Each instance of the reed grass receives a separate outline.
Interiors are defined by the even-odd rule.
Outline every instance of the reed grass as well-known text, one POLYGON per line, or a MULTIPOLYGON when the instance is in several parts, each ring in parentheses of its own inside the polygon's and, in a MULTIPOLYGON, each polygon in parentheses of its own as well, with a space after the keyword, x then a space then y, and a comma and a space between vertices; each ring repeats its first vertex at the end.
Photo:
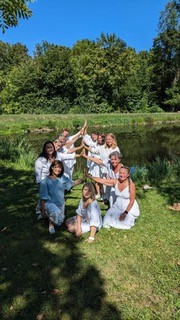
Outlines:
POLYGON ((25 138, 21 138, 7 139, 3 138, 0 142, 0 149, 1 159, 15 163, 14 164, 14 165, 24 170, 31 170, 33 166, 36 156, 31 145, 25 138))

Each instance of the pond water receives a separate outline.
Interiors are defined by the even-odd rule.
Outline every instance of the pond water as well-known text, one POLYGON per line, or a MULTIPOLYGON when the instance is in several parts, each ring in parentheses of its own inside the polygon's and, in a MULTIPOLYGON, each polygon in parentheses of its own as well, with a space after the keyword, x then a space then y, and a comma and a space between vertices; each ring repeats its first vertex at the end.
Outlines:
MULTIPOLYGON (((161 125, 137 126, 133 126, 114 128, 111 129, 107 128, 99 128, 98 132, 102 132, 106 133, 110 132, 114 133, 117 139, 118 145, 120 149, 123 156, 123 160, 122 161, 124 165, 132 166, 133 165, 141 165, 146 164, 152 161, 157 157, 171 159, 173 155, 178 156, 180 155, 180 124, 172 124, 161 125)), ((37 133, 29 134, 28 137, 35 148, 37 152, 37 156, 41 152, 43 144, 47 140, 53 140, 59 134, 56 132, 52 132, 50 133, 37 133)), ((97 132, 97 128, 88 128, 88 133, 90 133, 95 129, 97 132)), ((82 161, 78 159, 78 163, 82 161)))

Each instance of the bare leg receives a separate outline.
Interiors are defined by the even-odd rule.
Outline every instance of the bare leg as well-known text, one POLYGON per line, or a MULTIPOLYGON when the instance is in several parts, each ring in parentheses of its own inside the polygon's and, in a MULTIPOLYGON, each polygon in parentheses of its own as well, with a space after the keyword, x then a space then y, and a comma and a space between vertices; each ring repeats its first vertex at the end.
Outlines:
POLYGON ((49 230, 50 234, 54 234, 55 232, 54 224, 49 218, 49 230))

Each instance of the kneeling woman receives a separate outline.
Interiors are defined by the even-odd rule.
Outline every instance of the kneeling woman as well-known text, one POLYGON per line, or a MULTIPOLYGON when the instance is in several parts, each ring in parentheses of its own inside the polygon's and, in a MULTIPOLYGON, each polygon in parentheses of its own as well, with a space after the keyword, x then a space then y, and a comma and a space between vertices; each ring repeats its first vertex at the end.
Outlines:
POLYGON ((64 219, 65 202, 64 197, 64 190, 70 190, 72 187, 82 183, 83 179, 79 179, 75 181, 72 180, 63 174, 64 172, 64 167, 62 162, 58 160, 54 160, 50 167, 50 175, 45 178, 45 179, 41 181, 40 186, 40 196, 42 216, 44 218, 48 217, 49 221, 49 230, 50 234, 55 233, 54 225, 59 226, 63 223, 64 219))
POLYGON ((119 171, 119 179, 103 179, 96 177, 92 177, 86 174, 87 177, 89 177, 95 181, 106 185, 115 187, 116 200, 112 207, 106 212, 103 223, 103 228, 108 228, 113 227, 119 229, 129 229, 134 226, 135 221, 140 213, 138 204, 135 198, 135 185, 130 178, 130 168, 123 166, 119 171))
POLYGON ((96 232, 102 227, 102 220, 100 208, 96 200, 95 199, 95 188, 93 184, 88 182, 86 183, 85 183, 82 189, 82 198, 76 211, 77 215, 68 219, 67 218, 66 224, 68 231, 75 234, 79 238, 82 234, 90 231, 90 235, 88 239, 86 241, 90 243, 94 241, 96 232))

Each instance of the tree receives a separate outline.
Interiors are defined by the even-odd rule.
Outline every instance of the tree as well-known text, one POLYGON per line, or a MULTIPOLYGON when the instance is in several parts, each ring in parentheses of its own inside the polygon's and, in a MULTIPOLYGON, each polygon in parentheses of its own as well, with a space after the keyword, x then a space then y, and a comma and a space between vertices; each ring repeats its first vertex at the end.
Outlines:
POLYGON ((1 41, 0 42, 0 71, 1 69, 4 73, 5 74, 11 70, 13 66, 17 65, 17 66, 22 62, 24 62, 28 60, 29 59, 28 50, 26 46, 20 43, 13 44, 5 43, 1 41))
POLYGON ((177 83, 179 83, 180 71, 179 65, 180 57, 180 48, 179 44, 180 34, 179 22, 180 6, 178 0, 173 0, 166 5, 165 10, 161 13, 159 21, 159 32, 158 36, 154 40, 153 47, 151 53, 152 58, 151 62, 153 66, 152 71, 152 86, 151 90, 154 91, 154 94, 157 98, 157 103, 167 111, 173 111, 172 101, 175 101, 175 97, 174 95, 172 100, 172 93, 175 95, 177 91, 177 83), (171 104, 164 104, 165 99, 167 103, 171 100, 171 104), (173 87, 176 87, 176 90, 168 90, 173 87), (168 94, 171 96, 168 99, 168 94))
POLYGON ((0 0, 0 29, 2 30, 3 34, 7 28, 8 29, 10 27, 16 26, 18 25, 18 21, 20 18, 27 19, 31 17, 32 16, 32 12, 28 7, 28 3, 32 3, 35 1, 33 0, 28 0, 30 1, 24 0, 0 0))
POLYGON ((21 62, 19 65, 14 65, 0 82, 0 106, 3 113, 67 113, 76 96, 76 93, 74 85, 74 78, 70 62, 70 49, 62 46, 50 44, 43 42, 42 45, 37 45, 37 51, 34 58, 29 57, 29 59, 21 62))

